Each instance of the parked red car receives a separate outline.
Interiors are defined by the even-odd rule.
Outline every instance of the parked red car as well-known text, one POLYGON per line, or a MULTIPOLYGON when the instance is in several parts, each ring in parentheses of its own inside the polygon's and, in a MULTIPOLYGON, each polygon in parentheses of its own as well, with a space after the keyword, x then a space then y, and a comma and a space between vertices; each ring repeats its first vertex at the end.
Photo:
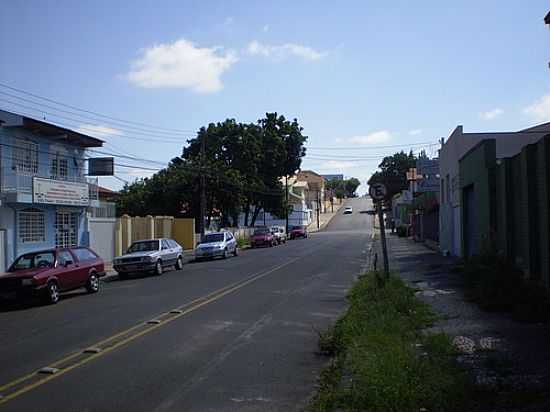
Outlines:
POLYGON ((59 248, 27 253, 18 257, 5 274, 0 274, 0 298, 8 299, 19 298, 29 295, 41 297, 45 303, 54 304, 58 302, 60 292, 85 287, 89 293, 95 293, 99 291, 99 278, 105 274, 103 260, 94 252, 90 249, 85 247, 75 247, 73 248, 59 248))
POLYGON ((290 239, 295 239, 300 237, 304 238, 308 238, 307 227, 305 226, 295 226, 291 227, 289 235, 290 239))
POLYGON ((262 246, 267 246, 271 247, 277 245, 277 240, 268 227, 264 227, 255 229, 252 235, 250 240, 252 248, 262 246))

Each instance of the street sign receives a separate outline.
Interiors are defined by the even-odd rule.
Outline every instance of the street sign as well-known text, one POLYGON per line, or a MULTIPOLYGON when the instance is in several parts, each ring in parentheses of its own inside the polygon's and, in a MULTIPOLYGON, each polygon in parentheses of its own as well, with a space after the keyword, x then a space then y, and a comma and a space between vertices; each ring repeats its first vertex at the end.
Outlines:
POLYGON ((375 183, 369 187, 369 194, 373 200, 378 201, 383 200, 387 195, 387 190, 384 184, 380 183, 375 183))

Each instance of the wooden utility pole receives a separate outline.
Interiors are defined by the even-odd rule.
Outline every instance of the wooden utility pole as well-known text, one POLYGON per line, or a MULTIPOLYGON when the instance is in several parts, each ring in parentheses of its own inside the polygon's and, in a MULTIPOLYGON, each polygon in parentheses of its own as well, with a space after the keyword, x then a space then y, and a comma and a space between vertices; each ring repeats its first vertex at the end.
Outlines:
POLYGON ((202 133, 201 140, 201 148, 200 157, 201 161, 200 174, 200 204, 199 223, 199 227, 201 239, 204 237, 205 231, 206 200, 206 190, 205 167, 205 163, 206 135, 202 133))

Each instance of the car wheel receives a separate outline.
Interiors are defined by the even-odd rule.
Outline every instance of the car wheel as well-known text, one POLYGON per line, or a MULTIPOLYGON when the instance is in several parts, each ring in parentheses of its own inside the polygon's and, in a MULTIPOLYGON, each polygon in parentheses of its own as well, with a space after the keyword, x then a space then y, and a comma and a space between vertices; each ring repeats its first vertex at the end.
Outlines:
POLYGON ((156 263, 154 273, 155 271, 155 275, 159 276, 163 274, 163 270, 162 263, 159 259, 156 263))
POLYGON ((181 270, 183 267, 183 259, 180 255, 178 258, 175 266, 177 270, 181 270))
POLYGON ((87 281, 86 286, 86 290, 90 293, 97 293, 99 290, 100 285, 99 282, 99 278, 98 278, 96 273, 91 273, 87 281))
POLYGON ((227 248, 225 249, 224 250, 222 257, 223 259, 227 259, 228 257, 228 252, 227 248))
POLYGON ((57 284, 54 280, 48 283, 48 284, 45 291, 44 301, 48 304, 56 304, 59 300, 59 289, 57 284))
POLYGON ((234 256, 238 256, 239 251, 238 253, 238 247, 235 247, 234 252, 233 251, 234 256))

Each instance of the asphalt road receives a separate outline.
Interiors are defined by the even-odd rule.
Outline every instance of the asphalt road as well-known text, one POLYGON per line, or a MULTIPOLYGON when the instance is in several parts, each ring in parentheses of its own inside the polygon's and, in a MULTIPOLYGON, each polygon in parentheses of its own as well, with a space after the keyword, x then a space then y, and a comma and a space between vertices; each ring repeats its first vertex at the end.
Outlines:
POLYGON ((146 277, 103 283, 99 294, 89 295, 79 291, 65 295, 59 304, 52 306, 2 307, 0 313, 0 411, 289 411, 302 409, 315 389, 316 378, 326 359, 316 354, 318 332, 326 329, 345 308, 347 291, 364 264, 373 218, 359 212, 369 207, 368 200, 361 198, 347 202, 355 208, 352 215, 337 214, 323 231, 278 247, 244 251, 238 258, 188 264, 180 271, 167 272, 161 277, 146 277), (33 373, 46 366, 57 368, 56 374, 33 373), (81 352, 88 347, 100 348, 86 354, 81 352), (161 323, 146 323, 157 318, 161 323))

